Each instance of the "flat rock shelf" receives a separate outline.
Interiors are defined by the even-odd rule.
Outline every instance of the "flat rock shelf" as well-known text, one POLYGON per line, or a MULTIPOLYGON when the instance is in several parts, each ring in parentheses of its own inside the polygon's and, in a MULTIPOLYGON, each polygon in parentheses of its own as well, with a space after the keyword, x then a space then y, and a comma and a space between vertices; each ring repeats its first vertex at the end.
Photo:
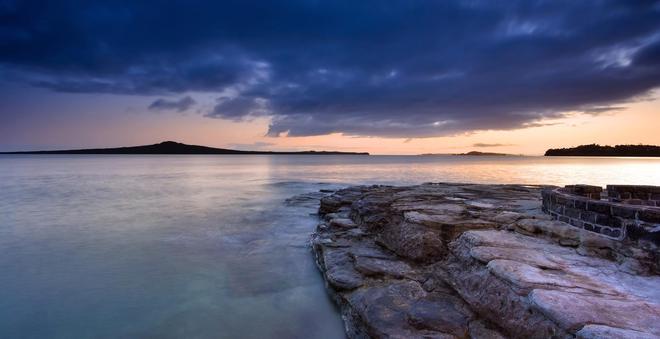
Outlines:
POLYGON ((357 186, 337 191, 321 199, 319 211, 322 220, 312 238, 313 252, 331 295, 340 308, 349 338, 660 338, 660 277, 644 265, 657 265, 658 251, 656 242, 640 243, 622 250, 620 242, 555 220, 541 210, 541 190, 552 187, 515 185, 424 184, 410 187, 376 186, 357 186))

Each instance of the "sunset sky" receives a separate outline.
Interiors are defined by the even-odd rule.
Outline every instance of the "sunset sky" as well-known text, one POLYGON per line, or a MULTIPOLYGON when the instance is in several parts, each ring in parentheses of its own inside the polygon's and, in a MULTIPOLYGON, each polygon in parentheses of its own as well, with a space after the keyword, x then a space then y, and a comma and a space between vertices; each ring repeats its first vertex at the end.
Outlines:
POLYGON ((328 150, 365 151, 377 154, 459 153, 472 150, 540 155, 548 148, 588 144, 660 144, 660 2, 656 1, 301 1, 170 1, 166 3, 143 1, 61 1, 56 4, 0 0, 0 151, 124 146, 155 143, 166 140, 228 148, 260 150, 328 150))

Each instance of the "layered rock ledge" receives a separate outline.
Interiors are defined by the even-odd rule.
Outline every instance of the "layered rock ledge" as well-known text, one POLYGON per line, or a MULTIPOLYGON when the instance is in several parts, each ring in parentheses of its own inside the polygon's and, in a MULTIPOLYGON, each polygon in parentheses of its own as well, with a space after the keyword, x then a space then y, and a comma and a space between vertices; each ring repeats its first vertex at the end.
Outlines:
POLYGON ((329 291, 341 309, 348 336, 353 338, 660 338, 660 278, 653 269, 646 269, 645 265, 657 265, 658 249, 655 243, 644 243, 644 251, 623 250, 614 240, 556 220, 541 211, 541 186, 505 185, 425 184, 411 187, 361 186, 340 190, 322 199, 319 210, 322 220, 312 238, 312 246, 317 263, 327 282, 329 291), (620 255, 611 257, 612 250, 620 255))

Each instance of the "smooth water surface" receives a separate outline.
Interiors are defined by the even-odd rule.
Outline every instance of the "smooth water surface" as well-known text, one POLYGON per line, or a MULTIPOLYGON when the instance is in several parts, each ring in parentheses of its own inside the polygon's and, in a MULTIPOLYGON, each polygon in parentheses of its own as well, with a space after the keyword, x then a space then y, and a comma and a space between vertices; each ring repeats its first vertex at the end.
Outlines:
POLYGON ((307 244, 316 222, 317 199, 299 195, 359 183, 408 184, 434 181, 496 183, 558 184, 579 183, 599 184, 620 183, 660 185, 660 158, 591 158, 399 156, 231 156, 125 156, 7 155, 0 158, 0 338, 343 338, 343 323, 325 291, 307 244))

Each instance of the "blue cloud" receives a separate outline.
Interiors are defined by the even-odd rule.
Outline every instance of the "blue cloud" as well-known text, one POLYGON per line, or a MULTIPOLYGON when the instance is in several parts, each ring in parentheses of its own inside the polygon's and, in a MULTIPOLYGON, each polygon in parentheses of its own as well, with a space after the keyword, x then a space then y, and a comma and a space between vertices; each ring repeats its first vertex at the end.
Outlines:
POLYGON ((179 99, 175 99, 171 100, 162 98, 160 98, 151 103, 148 108, 151 110, 160 111, 173 111, 182 112, 186 111, 190 108, 196 104, 195 100, 189 96, 186 96, 179 99))
POLYGON ((533 125, 541 119, 557 117, 567 110, 598 112, 598 108, 618 105, 646 93, 660 85, 660 6, 658 1, 427 1, 342 1, 322 2, 295 0, 280 2, 258 1, 166 1, 156 5, 148 1, 25 1, 0 5, 0 67, 22 74, 22 81, 61 92, 171 95, 193 91, 217 93, 219 102, 206 116, 236 120, 255 115, 273 116, 269 134, 312 135, 339 132, 347 134, 394 137, 427 137, 483 129, 511 129, 533 125))

